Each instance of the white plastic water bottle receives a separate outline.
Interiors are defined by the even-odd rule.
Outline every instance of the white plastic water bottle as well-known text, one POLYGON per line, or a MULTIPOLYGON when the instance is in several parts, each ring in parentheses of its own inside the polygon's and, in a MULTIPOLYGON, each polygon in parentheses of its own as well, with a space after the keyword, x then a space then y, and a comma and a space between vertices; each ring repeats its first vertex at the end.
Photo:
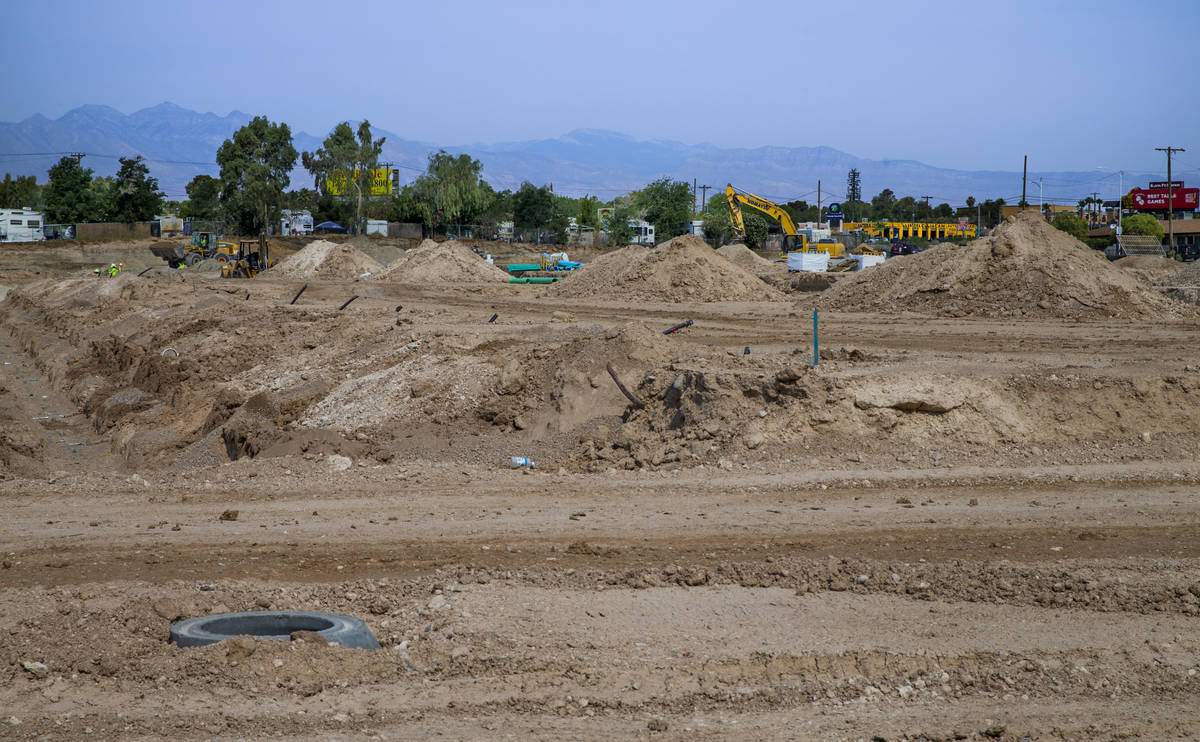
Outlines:
POLYGON ((511 469, 534 468, 534 462, 527 457, 512 456, 509 460, 509 465, 511 469))

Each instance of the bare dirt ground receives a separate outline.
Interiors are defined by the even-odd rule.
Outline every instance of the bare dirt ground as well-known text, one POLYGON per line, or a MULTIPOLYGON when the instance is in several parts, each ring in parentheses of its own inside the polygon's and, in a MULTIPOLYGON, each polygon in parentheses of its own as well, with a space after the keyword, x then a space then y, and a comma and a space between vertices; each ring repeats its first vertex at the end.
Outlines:
MULTIPOLYGON (((822 362, 811 368, 812 316, 820 291, 750 302, 626 301, 617 286, 611 296, 565 297, 539 286, 260 277, 243 282, 162 272, 94 280, 77 261, 46 258, 37 269, 0 271, 8 295, 0 305, 0 726, 4 739, 430 739, 1166 740, 1200 736, 1200 464, 1194 452, 1200 409, 1200 323, 1186 305, 1168 316, 1068 317, 951 317, 902 311, 820 311, 822 362), (383 646, 378 652, 262 639, 183 650, 165 642, 175 618, 266 608, 330 610, 363 617, 383 646), (533 471, 507 469, 510 455, 532 456, 533 471), (623 396, 605 367, 609 363, 638 403, 623 396), (688 318, 696 324, 668 337, 660 331, 688 318)), ((704 279, 690 271, 683 296, 704 279)))

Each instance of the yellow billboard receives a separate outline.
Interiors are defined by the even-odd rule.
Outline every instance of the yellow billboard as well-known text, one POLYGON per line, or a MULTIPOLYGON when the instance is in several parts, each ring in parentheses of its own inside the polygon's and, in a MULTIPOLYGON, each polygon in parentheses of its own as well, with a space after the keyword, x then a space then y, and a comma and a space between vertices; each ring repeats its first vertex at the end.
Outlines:
MULTIPOLYGON (((353 171, 353 177, 348 170, 333 170, 326 177, 326 190, 329 195, 338 196, 353 195, 354 191, 352 178, 357 178, 360 171, 353 171)), ((390 195, 394 193, 398 170, 385 168, 372 169, 372 179, 367 195, 390 195)))

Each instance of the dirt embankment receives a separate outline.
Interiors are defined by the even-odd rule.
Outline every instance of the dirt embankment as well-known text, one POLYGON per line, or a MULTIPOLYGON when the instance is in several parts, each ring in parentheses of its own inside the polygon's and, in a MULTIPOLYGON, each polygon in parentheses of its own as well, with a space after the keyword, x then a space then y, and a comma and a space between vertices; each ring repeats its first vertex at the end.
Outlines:
POLYGON ((1021 212, 1002 223, 992 234, 963 247, 945 244, 915 255, 889 259, 883 264, 838 282, 821 296, 822 307, 855 311, 899 311, 956 316, 1061 318, 1135 318, 1193 316, 1195 311, 1163 295, 1144 280, 1110 263, 1101 252, 1092 250, 1065 233, 1052 227, 1037 212, 1021 212))

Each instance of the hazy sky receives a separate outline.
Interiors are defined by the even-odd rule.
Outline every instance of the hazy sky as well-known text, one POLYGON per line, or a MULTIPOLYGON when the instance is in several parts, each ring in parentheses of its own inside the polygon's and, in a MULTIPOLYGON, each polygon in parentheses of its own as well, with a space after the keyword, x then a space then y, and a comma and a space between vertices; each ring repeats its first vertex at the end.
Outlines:
POLYGON ((0 55, 10 73, 0 119, 14 122, 39 112, 53 118, 83 103, 107 104, 126 113, 168 100, 199 111, 262 113, 319 136, 339 120, 365 118, 404 137, 445 145, 554 137, 576 128, 606 128, 642 138, 733 146, 827 146, 872 159, 912 159, 948 168, 1019 170, 1025 153, 1033 170, 1162 169, 1160 145, 1184 146, 1179 167, 1200 181, 1200 104, 1196 52, 1200 45, 1200 3, 1195 0, 1089 0, 1077 2, 751 2, 671 1, 538 2, 429 0, 425 2, 224 2, 57 1, 6 4, 6 36, 0 55))

